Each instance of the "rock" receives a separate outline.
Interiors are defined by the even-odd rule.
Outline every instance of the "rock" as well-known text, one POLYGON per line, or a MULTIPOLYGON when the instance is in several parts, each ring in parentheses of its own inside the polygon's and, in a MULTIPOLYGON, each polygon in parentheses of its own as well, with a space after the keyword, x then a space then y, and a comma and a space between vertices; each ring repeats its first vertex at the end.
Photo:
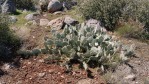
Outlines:
POLYGON ((67 2, 63 2, 63 6, 64 10, 70 10, 71 9, 71 5, 67 2))
POLYGON ((34 19, 33 21, 28 21, 25 25, 25 26, 30 25, 37 25, 37 23, 34 19))
POLYGON ((61 15, 65 14, 61 11, 58 11, 53 13, 55 15, 60 15, 63 14, 61 15))
POLYGON ((69 1, 63 2, 63 8, 67 10, 70 10, 73 6, 77 5, 77 2, 74 0, 69 1))
POLYGON ((9 16, 9 20, 11 23, 15 23, 19 20, 14 16, 9 16))
POLYGON ((65 24, 64 21, 64 17, 60 17, 55 19, 50 21, 47 26, 50 27, 55 30, 59 30, 63 28, 65 24))
POLYGON ((39 73, 38 76, 40 77, 44 77, 46 74, 44 71, 43 73, 39 73))
POLYGON ((2 4, 1 9, 2 9, 1 12, 4 13, 12 13, 16 12, 16 7, 14 1, 15 0, 7 0, 2 4))
POLYGON ((133 80, 135 79, 135 75, 133 73, 132 75, 128 75, 125 77, 124 78, 124 79, 128 79, 133 80))
POLYGON ((100 28, 101 26, 100 27, 100 22, 98 20, 94 19, 90 19, 86 21, 86 25, 89 27, 96 27, 100 28))
POLYGON ((11 65, 7 63, 5 64, 4 64, 2 68, 5 70, 7 70, 11 68, 11 65))
POLYGON ((74 19, 69 16, 65 16, 65 18, 64 22, 68 25, 73 25, 73 26, 79 23, 78 21, 74 19))
POLYGON ((40 63, 44 63, 45 62, 44 59, 40 59, 39 61, 40 63))
POLYGON ((60 11, 63 7, 62 2, 61 4, 59 0, 51 0, 48 5, 48 11, 51 13, 58 11, 60 11))
POLYGON ((27 21, 37 20, 37 17, 40 16, 38 13, 33 13, 26 15, 25 18, 27 21))
POLYGON ((49 20, 47 19, 40 19, 40 26, 47 26, 49 22, 49 20))
POLYGON ((99 21, 95 19, 90 19, 85 22, 86 26, 96 28, 97 30, 101 29, 100 30, 102 29, 102 31, 107 32, 107 30, 105 28, 101 27, 101 25, 100 21, 99 21))

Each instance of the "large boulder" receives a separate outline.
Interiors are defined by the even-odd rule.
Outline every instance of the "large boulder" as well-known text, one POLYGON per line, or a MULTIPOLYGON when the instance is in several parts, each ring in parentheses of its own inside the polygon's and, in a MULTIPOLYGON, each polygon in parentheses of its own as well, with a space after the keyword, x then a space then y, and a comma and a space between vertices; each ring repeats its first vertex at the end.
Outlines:
POLYGON ((36 13, 33 13, 26 15, 25 18, 27 21, 37 20, 40 15, 41 14, 36 13))
POLYGON ((64 21, 64 17, 61 17, 57 18, 53 20, 50 21, 47 26, 52 28, 54 30, 58 30, 62 29, 65 25, 64 21))
MULTIPOLYGON (((12 13, 16 12, 16 8, 14 0, 7 0, 2 4, 1 8, 1 12, 4 13, 12 13)), ((1 3, 2 3, 2 2, 1 1, 1 3)))
POLYGON ((61 4, 59 0, 51 0, 48 5, 48 11, 51 13, 62 10, 63 7, 62 2, 61 4))

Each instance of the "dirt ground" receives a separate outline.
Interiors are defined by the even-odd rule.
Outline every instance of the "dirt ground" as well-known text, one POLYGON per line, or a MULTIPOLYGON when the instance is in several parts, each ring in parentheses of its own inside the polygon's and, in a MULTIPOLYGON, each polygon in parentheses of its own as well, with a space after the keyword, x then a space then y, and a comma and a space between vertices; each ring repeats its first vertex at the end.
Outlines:
POLYGON ((144 43, 135 39, 122 38, 118 38, 122 41, 120 42, 123 42, 125 46, 126 43, 128 45, 135 44, 135 48, 136 47, 134 51, 135 53, 135 57, 132 57, 128 62, 121 65, 116 68, 115 72, 109 73, 106 74, 110 74, 111 78, 105 80, 108 80, 110 83, 115 84, 149 84, 149 45, 146 43, 144 43))
MULTIPOLYGON (((0 75, 0 84, 106 84, 102 77, 98 74, 100 73, 93 73, 93 78, 89 78, 86 71, 81 69, 75 69, 68 73, 65 67, 55 64, 48 64, 44 63, 44 59, 49 56, 44 56, 43 55, 36 57, 32 57, 28 59, 19 59, 21 60, 16 59, 16 61, 12 63, 4 63, 0 68, 5 74, 4 75, 0 75)), ((21 49, 25 49, 30 50, 34 48, 42 48, 43 46, 44 39, 42 39, 46 36, 50 36, 49 29, 44 27, 34 26, 36 27, 13 28, 15 29, 17 35, 21 38, 23 42, 22 47, 21 49)))
POLYGON ((43 59, 45 59, 41 56, 42 57, 38 56, 40 57, 35 57, 28 59, 24 60, 20 60, 20 65, 18 69, 16 65, 7 64, 9 63, 3 65, 1 68, 5 71, 5 75, 1 76, 0 79, 0 84, 87 84, 87 83, 89 80, 89 84, 91 80, 92 84, 105 84, 102 77, 98 74, 94 74, 93 76, 95 77, 92 79, 88 78, 87 75, 86 71, 80 69, 74 70, 68 73, 65 67, 57 65, 58 64, 48 64, 44 63, 43 59), (84 80, 88 80, 88 81, 84 81, 84 80), (81 83, 78 82, 82 81, 81 82, 81 83))

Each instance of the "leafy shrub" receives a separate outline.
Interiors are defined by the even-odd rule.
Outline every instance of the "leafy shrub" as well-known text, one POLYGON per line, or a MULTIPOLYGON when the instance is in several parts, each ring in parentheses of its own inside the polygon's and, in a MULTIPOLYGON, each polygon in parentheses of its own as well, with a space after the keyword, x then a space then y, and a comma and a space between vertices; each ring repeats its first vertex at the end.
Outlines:
POLYGON ((1 14, 0 17, 0 60, 8 60, 14 56, 12 55, 16 53, 14 52, 19 48, 20 42, 18 38, 14 35, 10 29, 8 23, 9 25, 8 16, 5 16, 1 14))
POLYGON ((84 0, 84 1, 80 6, 80 11, 85 18, 87 19, 92 18, 99 19, 107 29, 112 30, 114 30, 116 25, 119 20, 119 19, 123 19, 126 20, 130 18, 134 20, 136 20, 136 19, 143 23, 145 25, 144 27, 148 29, 149 25, 149 0, 84 0))
POLYGON ((35 9, 35 4, 37 4, 38 0, 15 0, 16 4, 16 6, 18 9, 22 9, 33 10, 35 9))
POLYGON ((127 37, 130 38, 134 38, 139 40, 148 42, 149 36, 149 32, 147 32, 147 31, 143 29, 143 25, 141 23, 134 21, 131 20, 127 22, 122 22, 118 24, 120 25, 116 27, 116 32, 121 36, 127 37))
POLYGON ((56 59, 63 59, 69 64, 67 65, 71 65, 71 62, 74 61, 79 62, 81 66, 83 66, 86 70, 88 67, 88 66, 93 68, 98 66, 104 68, 108 68, 114 66, 120 62, 122 61, 126 61, 128 55, 128 57, 134 54, 133 52, 133 48, 131 46, 131 48, 124 46, 119 43, 121 42, 116 41, 110 36, 107 34, 106 33, 103 28, 99 29, 88 27, 82 24, 75 27, 70 26, 66 26, 63 31, 62 33, 55 32, 53 29, 52 33, 53 31, 53 35, 52 38, 45 38, 45 44, 44 42, 45 48, 46 49, 36 49, 29 51, 24 51, 26 52, 20 51, 18 52, 22 55, 30 56, 28 55, 37 55, 41 53, 46 54, 53 54, 56 59), (120 47, 122 46, 122 48, 120 47), (120 51, 121 50, 123 51, 120 51))

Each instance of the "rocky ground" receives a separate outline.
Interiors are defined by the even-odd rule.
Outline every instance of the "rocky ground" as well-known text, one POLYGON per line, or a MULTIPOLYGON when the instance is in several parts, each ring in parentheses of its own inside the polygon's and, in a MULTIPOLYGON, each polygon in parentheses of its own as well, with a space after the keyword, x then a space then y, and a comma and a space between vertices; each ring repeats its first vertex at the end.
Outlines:
MULTIPOLYGON (((57 65, 56 63, 52 64, 46 64, 48 63, 43 60, 49 56, 42 55, 37 57, 32 57, 28 59, 15 59, 15 62, 11 63, 5 63, 0 66, 0 68, 4 74, 1 74, 0 77, 0 84, 106 84, 103 78, 103 77, 100 76, 99 73, 92 71, 93 73, 92 74, 93 78, 88 77, 88 73, 85 70, 73 68, 75 69, 68 73, 65 67, 63 66, 57 65)), ((25 49, 30 50, 34 48, 42 48, 43 46, 44 39, 42 39, 46 36, 50 36, 51 35, 49 31, 50 31, 50 29, 45 27, 37 26, 25 26, 22 28, 13 27, 13 29, 20 38, 22 38, 23 43, 21 49, 25 49)))
POLYGON ((16 66, 9 64, 8 63, 3 65, 1 68, 5 71, 5 75, 1 76, 0 79, 0 84, 91 84, 89 83, 96 84, 105 84, 101 76, 98 75, 100 74, 94 74, 94 79, 91 79, 87 77, 87 73, 83 70, 78 70, 80 69, 74 70, 71 72, 67 73, 65 67, 60 66, 55 64, 48 64, 44 63, 42 55, 41 57, 35 57, 25 60, 20 60, 20 65, 18 69, 16 66))
MULTIPOLYGON (((92 73, 92 77, 89 76, 89 73, 84 70, 76 68, 77 66, 78 65, 73 65, 76 66, 73 70, 69 72, 67 72, 66 68, 55 63, 51 63, 49 64, 45 63, 44 59, 49 56, 41 55, 37 57, 32 57, 28 59, 22 59, 16 58, 13 63, 4 63, 0 64, 0 84, 149 84, 149 44, 133 39, 126 38, 122 37, 121 37, 117 39, 119 40, 124 44, 134 44, 136 48, 135 49, 135 54, 137 54, 133 57, 126 63, 119 65, 114 72, 107 72, 106 74, 102 75, 98 73, 96 69, 90 69, 92 73)), ((76 20, 71 17, 70 17, 68 12, 62 12, 58 11, 50 15, 46 13, 41 16, 39 15, 41 14, 37 14, 31 13, 33 14, 28 14, 25 18, 27 21, 26 25, 25 23, 24 25, 24 15, 22 20, 20 17, 18 21, 22 21, 23 25, 21 28, 16 25, 11 25, 13 30, 16 32, 15 34, 20 37, 23 43, 21 49, 24 50, 31 50, 35 48, 43 48, 44 38, 46 36, 51 36, 50 32, 52 27, 59 28, 55 30, 59 30, 62 29, 65 24, 72 25, 77 24, 79 21, 76 20)), ((17 21, 17 16, 12 18, 12 22, 19 24, 15 21, 17 21)), ((93 24, 98 25, 98 22, 93 22, 93 24)), ((27 11, 23 11, 22 13, 26 14, 27 11)), ((79 17, 79 14, 75 16, 79 17)))
MULTIPOLYGON (((134 39, 122 38, 118 38, 118 39, 125 44, 135 44, 136 50, 135 48, 135 52, 136 56, 131 58, 129 62, 127 64, 123 64, 117 67, 117 68, 114 73, 113 71, 111 74, 109 71, 106 75, 110 76, 108 77, 103 77, 97 73, 93 71, 92 70, 94 78, 93 79, 89 78, 85 70, 75 69, 72 72, 68 73, 66 72, 66 68, 62 66, 55 64, 48 64, 44 63, 44 58, 47 57, 42 55, 37 57, 33 57, 25 60, 20 59, 17 65, 14 63, 6 63, 1 66, 1 70, 6 74, 0 76, 0 84, 47 84, 105 84, 107 83, 103 80, 106 80, 108 84, 108 82, 115 84, 144 84, 144 82, 148 82, 145 84, 148 84, 149 83, 147 78, 149 77, 149 45, 140 41, 134 39)), ((24 33, 25 34, 21 36, 27 35, 24 40, 24 45, 21 46, 26 49, 31 49, 35 47, 41 47, 44 46, 40 44, 43 44, 41 39, 45 36, 50 35, 48 30, 50 29, 38 27, 39 28, 30 28, 23 31, 24 33)), ((23 34, 21 30, 17 30, 19 33, 16 34, 23 34)))
POLYGON ((111 72, 107 73, 110 74, 111 78, 107 80, 110 82, 113 82, 115 84, 149 84, 149 78, 148 80, 149 76, 149 45, 147 43, 143 43, 137 40, 133 39, 120 38, 123 43, 126 44, 135 44, 136 49, 135 50, 135 55, 136 53, 135 57, 132 57, 129 61, 128 63, 124 64, 121 65, 117 67, 116 71, 112 73, 111 72))

